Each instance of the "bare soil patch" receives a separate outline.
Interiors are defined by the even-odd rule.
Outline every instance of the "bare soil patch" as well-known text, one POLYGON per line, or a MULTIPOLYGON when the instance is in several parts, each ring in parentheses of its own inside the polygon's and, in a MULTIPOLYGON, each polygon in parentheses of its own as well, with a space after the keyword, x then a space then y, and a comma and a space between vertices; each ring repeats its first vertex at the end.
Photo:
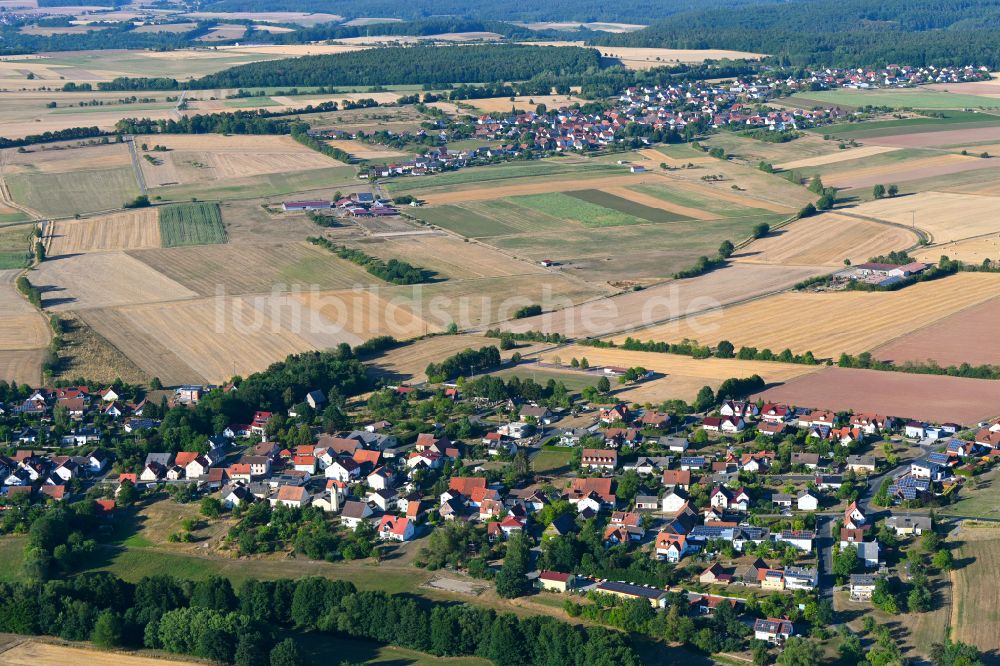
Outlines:
POLYGON ((36 350, 24 350, 20 351, 0 350, 0 378, 8 382, 15 382, 32 386, 41 386, 41 365, 46 352, 42 349, 36 350))
POLYGON ((993 298, 895 340, 874 350, 873 354, 876 358, 893 361, 898 364, 910 361, 919 363, 933 361, 943 366, 967 363, 974 365, 987 364, 1000 365, 1000 337, 996 333, 1000 318, 1000 299, 993 298))
POLYGON ((970 425, 994 416, 1000 411, 1000 382, 935 375, 924 375, 831 367, 813 374, 802 376, 778 387, 766 390, 753 398, 808 407, 841 411, 851 410, 893 415, 902 418, 914 418, 936 422, 951 422, 970 425))

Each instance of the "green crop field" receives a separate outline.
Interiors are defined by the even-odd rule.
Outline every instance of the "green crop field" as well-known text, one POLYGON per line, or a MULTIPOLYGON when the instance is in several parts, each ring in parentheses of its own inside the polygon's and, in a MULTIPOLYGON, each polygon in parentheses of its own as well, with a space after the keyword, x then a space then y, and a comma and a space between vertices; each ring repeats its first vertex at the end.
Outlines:
POLYGON ((31 256, 29 239, 35 227, 32 223, 22 225, 14 225, 0 228, 0 269, 24 268, 31 264, 31 256))
POLYGON ((213 203, 189 203, 166 206, 160 209, 159 221, 162 247, 172 247, 226 243, 226 235, 218 205, 213 203))
POLYGON ((615 210, 621 213, 653 223, 661 223, 672 222, 689 219, 684 216, 661 209, 634 202, 622 197, 598 190, 592 189, 567 192, 568 196, 605 208, 615 210))
POLYGON ((854 107, 866 106, 870 105, 897 108, 934 109, 995 108, 1000 108, 1000 100, 982 96, 934 91, 909 88, 911 89, 892 89, 866 90, 840 89, 797 93, 790 98, 799 103, 817 102, 821 104, 836 104, 854 107))
POLYGON ((15 209, 6 209, 11 212, 0 212, 0 224, 7 224, 27 221, 30 219, 27 215, 20 211, 15 209))
POLYGON ((736 203, 713 197, 707 192, 703 195, 692 191, 657 185, 637 185, 627 188, 636 192, 653 196, 666 202, 692 208, 696 208, 720 217, 742 217, 756 215, 773 215, 772 212, 762 209, 748 207, 736 203))
POLYGON ((64 173, 48 173, 40 172, 11 174, 6 178, 12 197, 18 202, 51 217, 69 217, 79 213, 88 213, 116 209, 139 194, 132 167, 120 167, 109 169, 76 171, 64 173))
POLYGON ((511 200, 520 205, 528 207, 553 217, 560 217, 577 222, 587 227, 605 227, 642 224, 648 221, 592 203, 586 200, 562 193, 543 194, 512 197, 511 200))
MULTIPOLYGON (((249 97, 226 100, 223 105, 230 108, 247 108, 252 107, 256 108, 265 107, 279 106, 279 103, 274 100, 270 97, 261 97, 249 97)), ((307 102, 303 102, 304 106, 307 102)))
POLYGON ((943 111, 943 118, 923 117, 852 123, 844 123, 819 127, 808 131, 818 134, 828 135, 841 139, 860 139, 879 136, 895 136, 916 133, 922 133, 952 130, 974 129, 997 126, 1000 122, 1000 115, 960 111, 943 111))

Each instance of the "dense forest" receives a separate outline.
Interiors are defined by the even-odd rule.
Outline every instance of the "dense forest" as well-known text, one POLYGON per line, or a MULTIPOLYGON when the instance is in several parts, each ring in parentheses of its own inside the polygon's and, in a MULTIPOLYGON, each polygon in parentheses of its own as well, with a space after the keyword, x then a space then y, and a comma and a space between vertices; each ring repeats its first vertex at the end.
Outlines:
POLYGON ((623 0, 611 3, 600 0, 513 0, 503 3, 488 2, 484 0, 410 0, 404 3, 397 0, 296 0, 293 4, 287 0, 218 0, 206 2, 202 8, 206 11, 281 11, 326 12, 351 17, 383 17, 410 20, 440 16, 453 16, 511 21, 594 21, 644 23, 680 12, 707 7, 730 7, 762 2, 775 2, 779 0, 655 0, 623 0))
POLYGON ((985 64, 992 67, 1000 66, 1000 0, 963 0, 957 3, 938 0, 889 0, 875 4, 864 0, 816 0, 755 7, 753 11, 735 11, 710 7, 669 17, 643 30, 627 34, 601 35, 590 41, 606 45, 682 48, 722 48, 767 53, 777 56, 783 64, 847 66, 883 66, 890 63, 916 65, 950 65, 985 64))
MULTIPOLYGON (((640 661, 622 633, 602 628, 576 626, 543 616, 524 618, 467 604, 429 604, 416 597, 357 590, 352 583, 316 577, 273 581, 247 580, 236 590, 226 578, 214 577, 199 581, 183 580, 164 575, 144 578, 133 584, 107 573, 90 573, 59 580, 0 584, 0 631, 28 635, 51 635, 74 641, 92 640, 102 648, 149 648, 198 657, 214 663, 253 666, 276 665, 297 666, 306 662, 293 636, 302 633, 327 634, 334 663, 338 637, 347 636, 410 648, 443 657, 475 655, 501 665, 638 666, 640 661)), ((48 542, 59 537, 50 521, 39 520, 28 538, 48 542)))
POLYGON ((195 80, 190 87, 204 89, 272 86, 294 86, 424 84, 462 83, 528 79, 541 72, 579 73, 599 69, 600 59, 596 50, 576 47, 546 47, 507 44, 448 47, 421 46, 404 48, 381 48, 331 55, 310 56, 241 65, 195 80))

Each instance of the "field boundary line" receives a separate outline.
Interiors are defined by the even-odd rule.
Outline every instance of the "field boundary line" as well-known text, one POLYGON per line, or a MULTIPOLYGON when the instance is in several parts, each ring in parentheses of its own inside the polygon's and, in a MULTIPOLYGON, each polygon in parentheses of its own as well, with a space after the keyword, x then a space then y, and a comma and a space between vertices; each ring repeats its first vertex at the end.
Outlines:
POLYGON ((853 218, 908 230, 918 236, 918 242, 914 245, 906 249, 907 251, 928 245, 933 245, 933 236, 927 231, 918 227, 903 224, 861 214, 852 212, 848 209, 835 209, 830 211, 853 218))

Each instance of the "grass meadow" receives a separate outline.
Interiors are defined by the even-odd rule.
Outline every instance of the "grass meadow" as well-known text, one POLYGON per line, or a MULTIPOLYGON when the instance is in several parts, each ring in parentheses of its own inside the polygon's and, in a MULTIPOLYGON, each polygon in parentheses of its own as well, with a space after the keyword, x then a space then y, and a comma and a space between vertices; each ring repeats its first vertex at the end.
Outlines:
POLYGON ((119 167, 109 169, 85 170, 62 173, 17 173, 7 176, 6 180, 14 200, 47 216, 56 217, 70 217, 78 213, 90 213, 120 208, 124 202, 131 200, 139 194, 132 167, 119 167))

